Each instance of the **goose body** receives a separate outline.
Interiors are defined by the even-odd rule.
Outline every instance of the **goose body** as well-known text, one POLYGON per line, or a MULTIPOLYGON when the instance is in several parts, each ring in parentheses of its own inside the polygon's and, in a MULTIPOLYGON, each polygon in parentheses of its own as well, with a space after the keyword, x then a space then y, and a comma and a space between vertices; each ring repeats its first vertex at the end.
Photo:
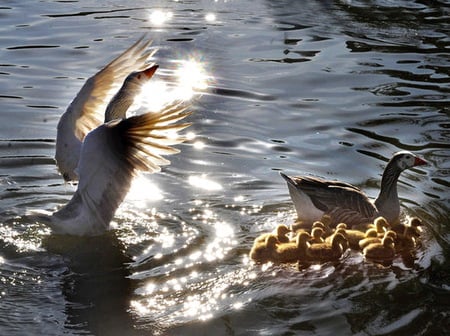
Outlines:
POLYGON ((103 124, 104 120, 108 121, 118 118, 125 118, 125 114, 139 92, 138 87, 152 76, 157 67, 148 65, 148 60, 156 50, 152 51, 146 51, 152 41, 146 41, 142 38, 98 72, 87 80, 61 117, 57 127, 56 150, 55 157, 58 168, 63 177, 67 181, 78 181, 77 169, 82 143, 88 133, 103 124), (115 96, 111 99, 121 84, 123 86, 115 96))
POLYGON ((71 200, 49 218, 48 223, 54 233, 60 234, 83 235, 98 235, 107 230, 116 210, 128 192, 132 179, 138 171, 151 172, 159 171, 161 166, 171 163, 161 156, 178 153, 177 149, 169 146, 183 142, 182 137, 173 137, 173 131, 177 131, 187 127, 188 123, 174 123, 190 114, 179 105, 174 105, 156 113, 151 112, 124 119, 117 119, 101 125, 87 134, 81 146, 80 159, 77 168, 79 176, 79 181, 77 189, 71 200))
POLYGON ((327 180, 315 177, 307 176, 290 177, 284 174, 280 173, 287 183, 290 195, 295 207, 299 221, 312 224, 326 214, 332 218, 332 225, 343 222, 350 226, 372 223, 376 217, 383 216, 390 223, 397 223, 400 213, 400 205, 397 192, 397 181, 402 171, 415 166, 426 164, 423 159, 407 151, 402 151, 395 154, 388 163, 384 171, 381 182, 380 193, 373 203, 359 188, 344 182, 327 180))

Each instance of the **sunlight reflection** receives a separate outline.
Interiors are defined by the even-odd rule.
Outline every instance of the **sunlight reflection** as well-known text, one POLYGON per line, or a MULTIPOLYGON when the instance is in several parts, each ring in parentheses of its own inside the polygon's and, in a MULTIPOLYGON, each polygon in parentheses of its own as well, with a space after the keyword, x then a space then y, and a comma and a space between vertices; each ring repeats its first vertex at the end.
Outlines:
POLYGON ((153 10, 150 14, 149 18, 151 22, 151 23, 157 26, 161 26, 165 23, 172 18, 173 14, 170 12, 166 12, 162 10, 158 9, 157 10, 153 10))
POLYGON ((147 200, 151 201, 155 201, 163 199, 163 195, 161 190, 144 175, 137 175, 133 181, 126 199, 130 201, 134 201, 137 207, 146 207, 145 201, 147 200))
POLYGON ((151 111, 159 111, 165 106, 176 101, 187 101, 193 98, 196 93, 204 91, 208 88, 209 83, 211 79, 207 74, 202 63, 193 58, 187 60, 177 61, 178 65, 174 73, 176 80, 175 82, 170 84, 158 78, 153 78, 142 86, 141 93, 136 99, 139 103, 140 106, 144 106, 151 111))
POLYGON ((213 13, 209 13, 205 15, 205 20, 208 22, 212 22, 216 21, 216 15, 213 13))
POLYGON ((202 189, 210 191, 214 191, 221 190, 223 189, 221 185, 217 182, 213 181, 205 176, 207 175, 205 174, 200 175, 202 176, 191 176, 188 178, 188 182, 190 185, 200 189, 202 189))

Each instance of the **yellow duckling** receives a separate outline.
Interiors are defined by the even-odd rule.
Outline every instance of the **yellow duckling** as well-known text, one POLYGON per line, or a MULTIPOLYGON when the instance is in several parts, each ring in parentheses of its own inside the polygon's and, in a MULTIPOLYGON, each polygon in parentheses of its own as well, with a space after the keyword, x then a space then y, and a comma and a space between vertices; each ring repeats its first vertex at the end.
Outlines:
POLYGON ((280 243, 285 243, 289 242, 289 238, 287 235, 290 231, 290 230, 286 225, 282 224, 276 227, 274 231, 270 233, 266 233, 262 234, 256 238, 254 243, 256 244, 258 243, 265 242, 267 237, 271 236, 269 235, 274 235, 280 243))
POLYGON ((368 229, 365 234, 365 238, 359 241, 358 246, 359 244, 360 249, 363 249, 370 244, 375 243, 380 243, 381 241, 382 240, 378 237, 378 233, 377 230, 373 229, 368 229))
POLYGON ((307 251, 307 256, 308 260, 313 261, 317 261, 322 262, 338 260, 342 255, 344 251, 348 248, 348 243, 346 238, 340 233, 336 233, 333 237, 331 244, 327 243, 313 244, 308 247, 307 251))
POLYGON ((365 233, 359 230, 347 229, 347 225, 345 223, 341 223, 336 226, 336 230, 340 229, 344 229, 346 234, 345 236, 348 242, 350 248, 358 250, 359 248, 359 241, 365 238, 366 238, 365 233))
POLYGON ((389 236, 384 237, 380 243, 374 243, 367 246, 363 249, 363 253, 366 258, 376 261, 383 262, 391 262, 395 256, 395 249, 394 240, 389 236))
POLYGON ((383 237, 386 231, 389 230, 390 230, 391 226, 390 225, 384 217, 380 216, 381 217, 377 217, 374 221, 374 223, 373 225, 379 236, 383 237))
MULTIPOLYGON (((382 239, 383 238, 386 237, 391 237, 394 241, 395 242, 397 238, 397 234, 394 231, 390 230, 386 231, 383 237, 380 238, 379 233, 377 233, 375 229, 369 229, 366 233, 366 238, 360 241, 359 245, 362 250, 367 246, 373 243, 381 243, 382 239)), ((397 244, 396 247, 397 249, 397 244)))
POLYGON ((323 237, 325 231, 320 227, 314 227, 311 232, 311 236, 310 243, 313 244, 324 243, 325 241, 323 237))
POLYGON ((269 242, 267 247, 272 250, 272 261, 278 263, 291 263, 296 262, 305 257, 308 244, 308 240, 311 238, 309 234, 305 232, 300 232, 296 237, 294 242, 278 244, 274 244, 274 241, 269 242), (271 246, 268 245, 271 244, 271 246))
POLYGON ((273 234, 264 234, 265 238, 264 240, 255 240, 249 255, 251 259, 257 262, 265 263, 273 259, 273 255, 274 249, 279 242, 277 236, 273 234))

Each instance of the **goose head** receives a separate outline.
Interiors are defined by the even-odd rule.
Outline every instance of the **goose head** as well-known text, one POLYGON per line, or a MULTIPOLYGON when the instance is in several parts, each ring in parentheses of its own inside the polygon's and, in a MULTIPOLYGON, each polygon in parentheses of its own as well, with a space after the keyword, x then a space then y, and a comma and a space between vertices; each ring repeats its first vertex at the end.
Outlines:
POLYGON ((123 84, 122 89, 129 93, 138 94, 143 85, 147 83, 148 80, 152 78, 159 66, 158 65, 154 65, 142 71, 137 71, 133 72, 126 77, 123 84))
POLYGON ((395 163, 399 170, 402 171, 416 166, 425 165, 427 164, 427 162, 421 158, 407 151, 401 151, 394 154, 394 155, 391 160, 392 163, 395 163))
POLYGON ((158 65, 154 65, 142 71, 135 71, 128 75, 124 81, 122 86, 109 103, 105 112, 105 123, 115 119, 122 119, 126 117, 126 113, 129 108, 134 102, 135 98, 142 92, 142 88, 152 77, 158 68, 158 65))
POLYGON ((400 211, 400 204, 397 191, 397 181, 402 171, 413 167, 427 164, 426 161, 410 152, 406 151, 401 151, 396 153, 395 153, 388 163, 383 173, 381 183, 380 192, 375 202, 379 214, 382 216, 392 225, 398 222, 400 211))

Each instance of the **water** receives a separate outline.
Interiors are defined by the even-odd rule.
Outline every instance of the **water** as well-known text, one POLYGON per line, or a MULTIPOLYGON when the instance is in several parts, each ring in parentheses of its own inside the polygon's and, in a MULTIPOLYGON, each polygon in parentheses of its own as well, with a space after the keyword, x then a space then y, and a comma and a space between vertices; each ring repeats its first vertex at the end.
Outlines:
POLYGON ((443 1, 232 1, 84 1, 4 1, 0 6, 0 198, 0 335, 295 335, 429 335, 450 333, 449 298, 449 178, 449 4, 443 1), (26 213, 31 210, 52 210, 70 200, 74 188, 63 183, 53 162, 57 121, 85 80, 146 32, 160 49, 155 56, 160 67, 158 78, 173 80, 174 66, 184 60, 195 59, 213 79, 206 93, 193 99, 190 131, 197 137, 178 147, 182 150, 161 173, 143 177, 116 214, 113 230, 98 238, 51 237, 44 225, 28 221, 26 213), (246 257, 255 237, 281 223, 290 224, 295 216, 285 183, 277 173, 309 174, 348 181, 376 196, 383 167, 393 152, 404 148, 422 155, 431 165, 402 173, 399 188, 403 212, 422 217, 425 224, 421 247, 407 260, 396 259, 390 268, 366 262, 357 254, 349 254, 342 262, 299 270, 291 266, 254 266, 246 257))

